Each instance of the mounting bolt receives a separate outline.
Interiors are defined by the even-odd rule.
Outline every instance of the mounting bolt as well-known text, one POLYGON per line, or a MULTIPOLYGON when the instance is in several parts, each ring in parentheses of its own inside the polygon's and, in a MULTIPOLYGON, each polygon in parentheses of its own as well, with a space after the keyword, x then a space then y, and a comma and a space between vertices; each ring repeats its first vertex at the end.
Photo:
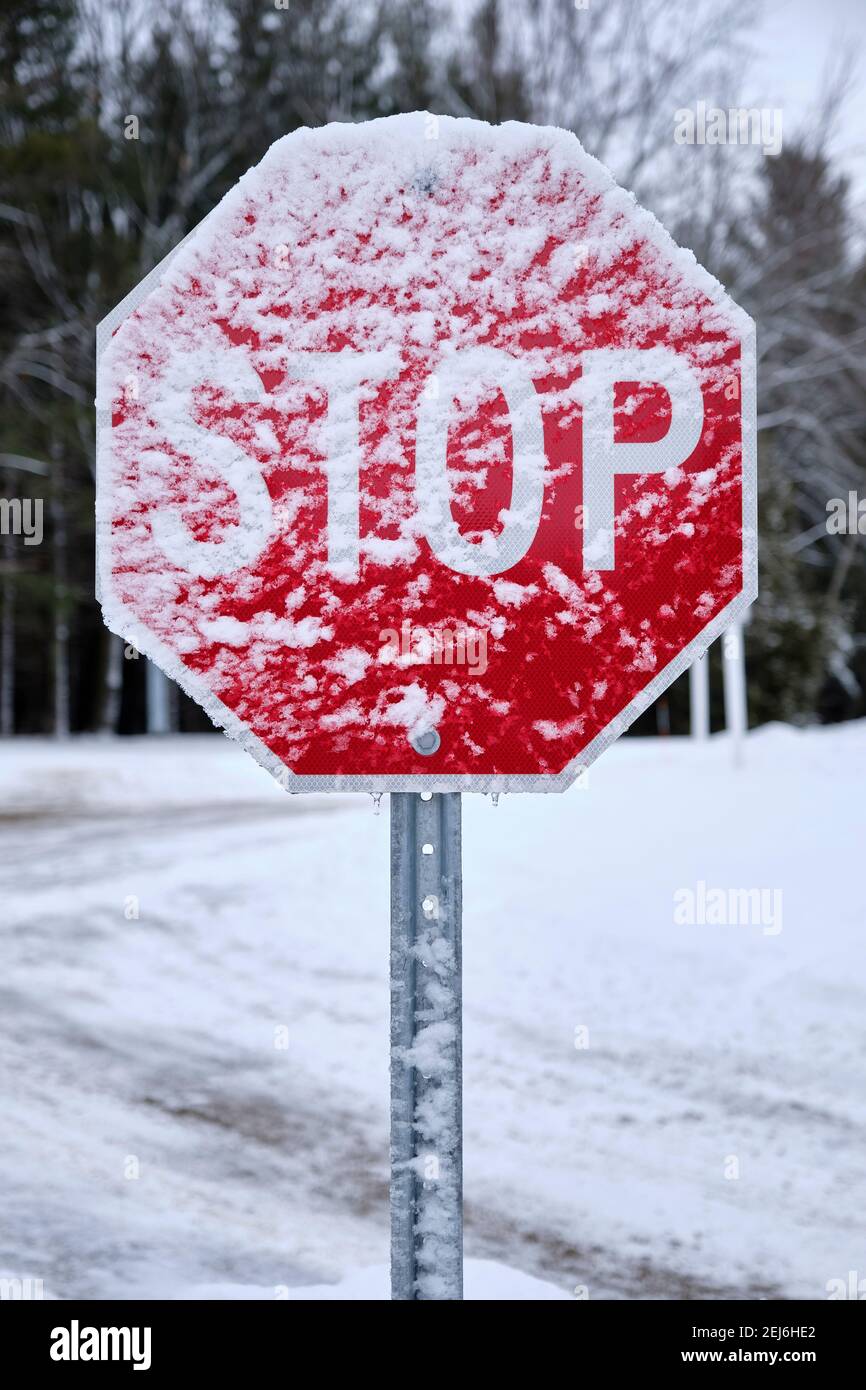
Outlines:
POLYGON ((434 727, 414 734, 410 736, 410 741, 414 749, 423 756, 430 756, 438 750, 441 744, 441 739, 438 732, 434 727))

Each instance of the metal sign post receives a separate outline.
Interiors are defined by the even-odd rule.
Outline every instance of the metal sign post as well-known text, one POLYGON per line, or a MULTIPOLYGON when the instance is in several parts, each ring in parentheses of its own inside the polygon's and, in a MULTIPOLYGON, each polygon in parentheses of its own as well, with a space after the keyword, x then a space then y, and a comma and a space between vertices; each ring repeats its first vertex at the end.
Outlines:
POLYGON ((391 793, 391 1274, 392 1300, 462 1300, 462 1201, 461 794, 424 793, 391 793))

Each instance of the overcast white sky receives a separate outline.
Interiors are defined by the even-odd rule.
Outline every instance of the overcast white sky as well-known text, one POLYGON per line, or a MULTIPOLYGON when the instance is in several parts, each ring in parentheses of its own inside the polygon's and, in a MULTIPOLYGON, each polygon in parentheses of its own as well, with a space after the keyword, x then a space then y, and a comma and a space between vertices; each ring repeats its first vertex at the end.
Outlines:
POLYGON ((748 87, 755 104, 782 107, 784 135, 792 134, 817 100, 828 60, 859 43, 860 55, 857 80, 848 104, 841 114, 835 148, 855 181, 858 200, 866 199, 866 0, 765 0, 765 16, 755 25, 755 44, 759 51, 748 87))

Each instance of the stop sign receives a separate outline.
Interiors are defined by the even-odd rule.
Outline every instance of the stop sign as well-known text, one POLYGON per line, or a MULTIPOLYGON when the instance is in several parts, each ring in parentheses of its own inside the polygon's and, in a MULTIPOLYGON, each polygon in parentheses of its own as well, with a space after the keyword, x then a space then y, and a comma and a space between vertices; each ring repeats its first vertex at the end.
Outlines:
POLYGON ((499 127, 420 114, 297 132, 278 142, 183 243, 100 325, 97 568, 106 623, 157 663, 291 790, 557 790, 566 787, 756 596, 754 324, 568 132, 517 125, 499 127))

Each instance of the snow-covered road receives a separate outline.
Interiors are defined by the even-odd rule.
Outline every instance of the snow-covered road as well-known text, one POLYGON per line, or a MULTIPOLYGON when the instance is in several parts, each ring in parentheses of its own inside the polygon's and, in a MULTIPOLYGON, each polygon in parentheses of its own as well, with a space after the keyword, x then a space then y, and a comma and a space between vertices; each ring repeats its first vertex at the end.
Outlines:
MULTIPOLYGON (((825 1297, 827 1281, 865 1270, 866 988, 863 870, 866 724, 806 733, 775 727, 750 737, 745 768, 732 770, 724 741, 623 740, 590 771, 588 787, 562 795, 464 799, 464 949, 467 1254, 530 1273, 568 1293, 584 1285, 590 1298, 825 1297), (749 924, 682 923, 676 905, 702 882, 710 889, 767 889, 773 914, 749 924)), ((166 1297, 205 1285, 322 1285, 387 1259, 388 821, 365 797, 288 797, 233 744, 205 738, 17 743, 0 750, 0 899, 3 931, 0 1269, 39 1278, 59 1297, 166 1297)))

